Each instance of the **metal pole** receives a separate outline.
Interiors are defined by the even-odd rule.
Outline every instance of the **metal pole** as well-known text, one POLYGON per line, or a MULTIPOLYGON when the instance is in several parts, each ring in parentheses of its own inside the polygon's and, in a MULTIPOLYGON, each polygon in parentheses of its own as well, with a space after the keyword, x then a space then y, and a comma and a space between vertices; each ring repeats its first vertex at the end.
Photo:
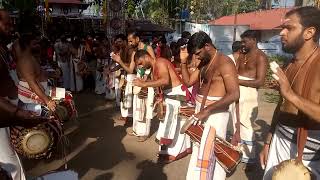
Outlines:
POLYGON ((236 37, 237 25, 237 19, 238 11, 239 1, 238 1, 235 8, 234 23, 234 29, 233 38, 233 42, 236 41, 236 37))

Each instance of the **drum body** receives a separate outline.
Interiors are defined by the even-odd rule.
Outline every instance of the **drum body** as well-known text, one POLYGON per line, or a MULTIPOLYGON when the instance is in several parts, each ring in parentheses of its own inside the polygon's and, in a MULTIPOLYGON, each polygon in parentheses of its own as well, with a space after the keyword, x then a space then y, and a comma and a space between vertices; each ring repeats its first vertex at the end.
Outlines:
MULTIPOLYGON (((240 162, 242 157, 242 153, 238 146, 237 148, 225 140, 217 136, 216 136, 214 144, 214 151, 216 158, 218 162, 225 170, 225 171, 229 173, 229 172, 233 171, 240 162)), ((189 118, 188 120, 181 129, 180 133, 185 133, 190 136, 191 140, 199 144, 200 144, 202 135, 203 134, 204 126, 202 125, 194 125, 193 122, 193 118, 189 118)))
POLYGON ((10 128, 10 133, 11 143, 17 153, 27 158, 32 159, 36 159, 49 158, 53 149, 57 144, 59 137, 61 137, 63 133, 62 131, 62 127, 60 122, 56 120, 49 121, 51 122, 41 124, 31 127, 20 127, 18 126, 10 128))
POLYGON ((77 112, 74 103, 73 98, 71 93, 67 91, 64 99, 61 99, 56 101, 57 105, 56 110, 54 114, 57 119, 61 122, 66 122, 70 120, 75 120, 77 116, 77 112))

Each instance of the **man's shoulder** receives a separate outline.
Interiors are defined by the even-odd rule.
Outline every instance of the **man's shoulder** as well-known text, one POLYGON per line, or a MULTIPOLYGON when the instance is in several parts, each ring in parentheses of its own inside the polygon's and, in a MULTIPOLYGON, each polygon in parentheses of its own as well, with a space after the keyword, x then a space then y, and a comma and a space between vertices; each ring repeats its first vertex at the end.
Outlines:
POLYGON ((228 56, 221 53, 219 55, 219 61, 220 63, 218 64, 223 65, 230 65, 228 64, 233 65, 234 65, 233 61, 231 57, 230 58, 228 54, 228 56))

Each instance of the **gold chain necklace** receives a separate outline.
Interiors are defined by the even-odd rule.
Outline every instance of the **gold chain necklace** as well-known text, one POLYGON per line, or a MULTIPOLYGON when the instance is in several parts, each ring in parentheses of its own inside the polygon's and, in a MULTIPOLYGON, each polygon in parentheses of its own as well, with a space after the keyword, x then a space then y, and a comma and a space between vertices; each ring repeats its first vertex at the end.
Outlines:
MULTIPOLYGON (((211 65, 211 63, 212 65, 218 52, 216 48, 216 50, 214 56, 211 61, 206 68, 205 73, 204 71, 204 76, 206 74, 208 70, 211 65)), ((202 73, 205 68, 206 67, 203 67, 200 72, 200 88, 201 88, 205 78, 202 78, 202 73)))
MULTIPOLYGON (((247 54, 245 54, 244 66, 245 65, 248 63, 249 59, 247 59, 247 54)), ((256 49, 255 51, 257 51, 256 49)))

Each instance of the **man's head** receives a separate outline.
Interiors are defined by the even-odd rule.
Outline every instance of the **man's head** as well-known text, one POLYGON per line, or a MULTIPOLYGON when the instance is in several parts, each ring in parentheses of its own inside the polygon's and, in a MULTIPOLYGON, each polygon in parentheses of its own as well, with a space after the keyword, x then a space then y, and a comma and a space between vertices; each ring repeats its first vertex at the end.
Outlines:
POLYGON ((129 32, 128 35, 128 45, 133 48, 137 48, 139 44, 140 40, 138 33, 135 31, 131 32, 129 32))
POLYGON ((191 37, 191 33, 187 31, 183 31, 181 35, 181 38, 190 39, 191 37))
POLYGON ((233 41, 232 48, 232 52, 235 53, 240 53, 243 46, 242 47, 242 42, 240 41, 235 41, 234 43, 233 41))
POLYGON ((244 48, 245 52, 249 52, 252 48, 256 47, 257 45, 259 34, 259 32, 255 30, 248 30, 246 31, 240 36, 242 40, 242 44, 244 48))
POLYGON ((36 31, 30 32, 26 32, 22 33, 19 39, 19 43, 21 50, 31 49, 29 50, 34 54, 38 54, 40 53, 41 45, 40 47, 41 38, 41 34, 40 32, 35 30, 36 31))
POLYGON ((200 31, 192 35, 188 43, 187 47, 190 54, 194 54, 198 60, 199 59, 201 61, 199 65, 199 67, 201 67, 209 63, 212 58, 213 52, 213 51, 215 48, 215 47, 212 43, 212 41, 210 37, 204 32, 200 31))
POLYGON ((288 53, 295 53, 306 43, 318 43, 320 35, 320 9, 313 7, 302 7, 290 11, 285 15, 285 19, 282 27, 282 31, 280 32, 281 40, 283 46, 283 50, 288 53))
POLYGON ((134 57, 134 60, 137 68, 141 68, 148 69, 152 67, 152 66, 151 62, 152 58, 149 53, 145 50, 137 50, 134 57))
POLYGON ((119 34, 115 36, 114 40, 114 44, 115 46, 120 48, 125 47, 127 41, 127 37, 123 34, 119 34))
POLYGON ((10 33, 12 29, 12 25, 11 20, 7 11, 3 9, 0 9, 0 35, 1 41, 5 41, 9 39, 7 38, 10 38, 10 33))

